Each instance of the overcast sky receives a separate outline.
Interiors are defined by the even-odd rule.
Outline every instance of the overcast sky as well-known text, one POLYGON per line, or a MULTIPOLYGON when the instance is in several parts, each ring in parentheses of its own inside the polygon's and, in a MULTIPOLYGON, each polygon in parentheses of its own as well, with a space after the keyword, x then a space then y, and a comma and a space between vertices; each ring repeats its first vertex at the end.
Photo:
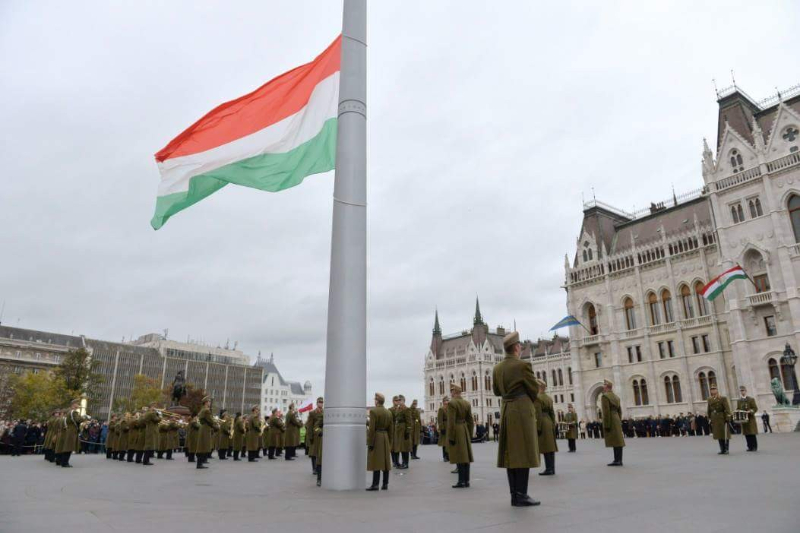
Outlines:
MULTIPOLYGON (((471 327, 476 294, 490 326, 517 324, 523 337, 536 339, 565 314, 564 253, 572 254, 581 222, 581 194, 630 210, 702 185, 700 159, 703 137, 715 138, 717 111, 712 78, 722 87, 729 85, 733 68, 739 86, 759 100, 800 81, 797 54, 798 2, 437 2, 371 2, 369 18, 369 390, 423 398, 423 366, 437 305, 445 334, 471 327)), ((333 172, 309 177, 301 186, 276 194, 230 186, 174 217, 157 233, 150 228, 159 177, 153 154, 212 107, 250 91, 277 75, 312 59, 341 32, 340 1, 231 2, 34 2, 0 1, 0 305, 5 302, 4 324, 118 341, 168 328, 170 338, 221 344, 234 339, 250 355, 273 353, 286 379, 311 382, 323 392, 333 172)))

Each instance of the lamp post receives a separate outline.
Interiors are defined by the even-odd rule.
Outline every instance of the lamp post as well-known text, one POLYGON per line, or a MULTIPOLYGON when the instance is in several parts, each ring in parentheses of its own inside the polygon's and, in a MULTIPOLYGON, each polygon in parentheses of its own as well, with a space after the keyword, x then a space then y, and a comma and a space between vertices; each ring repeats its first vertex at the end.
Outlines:
POLYGON ((798 386, 797 379, 794 368, 798 358, 794 351, 787 342, 781 360, 782 367, 788 366, 790 375, 790 384, 793 389, 793 392, 792 406, 800 405, 800 390, 798 390, 798 386))

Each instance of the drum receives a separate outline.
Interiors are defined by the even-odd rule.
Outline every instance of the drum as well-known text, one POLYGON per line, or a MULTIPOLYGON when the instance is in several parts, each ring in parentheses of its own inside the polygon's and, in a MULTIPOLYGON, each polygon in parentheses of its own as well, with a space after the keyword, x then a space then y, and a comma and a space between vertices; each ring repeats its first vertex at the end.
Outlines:
POLYGON ((566 422, 558 422, 558 429, 559 433, 564 433, 564 434, 568 432, 570 428, 570 424, 566 422))
POLYGON ((732 414, 732 419, 733 423, 741 424, 749 422, 749 412, 744 410, 734 410, 732 414))

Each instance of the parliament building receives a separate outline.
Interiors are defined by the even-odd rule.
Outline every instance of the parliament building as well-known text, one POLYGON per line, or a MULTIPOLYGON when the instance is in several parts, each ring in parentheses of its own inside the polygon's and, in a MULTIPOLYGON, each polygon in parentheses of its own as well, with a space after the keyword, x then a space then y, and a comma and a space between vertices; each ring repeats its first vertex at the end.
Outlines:
POLYGON ((596 200, 584 204, 583 221, 573 257, 565 260, 565 285, 568 311, 586 326, 570 326, 571 371, 578 417, 595 420, 604 378, 612 381, 624 407, 623 416, 633 418, 705 411, 710 384, 717 384, 721 394, 736 398, 740 384, 746 386, 761 410, 773 411, 775 404, 770 382, 776 377, 792 397, 794 369, 780 360, 786 347, 800 348, 800 86, 766 100, 757 101, 735 86, 718 93, 718 133, 712 148, 704 141, 701 166, 703 184, 695 191, 654 204, 639 212, 628 212, 596 200), (699 293, 707 282, 736 265, 741 265, 753 281, 736 280, 712 303, 699 293))

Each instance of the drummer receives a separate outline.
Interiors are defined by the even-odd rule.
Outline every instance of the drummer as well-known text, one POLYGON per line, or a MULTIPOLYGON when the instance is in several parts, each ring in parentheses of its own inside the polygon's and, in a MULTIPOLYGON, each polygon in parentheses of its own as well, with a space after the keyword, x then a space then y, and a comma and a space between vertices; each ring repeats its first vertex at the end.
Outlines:
POLYGON ((731 412, 730 405, 727 398, 719 395, 716 384, 710 385, 710 396, 708 399, 707 415, 711 423, 713 438, 718 441, 720 449, 719 455, 727 455, 729 452, 729 436, 728 423, 731 419, 731 412))
POLYGON ((747 415, 747 419, 741 422, 742 434, 745 436, 748 452, 756 452, 758 447, 757 438, 758 431, 755 414, 757 411, 757 405, 755 399, 747 395, 747 390, 745 386, 739 386, 740 396, 737 400, 736 411, 744 411, 747 415))

